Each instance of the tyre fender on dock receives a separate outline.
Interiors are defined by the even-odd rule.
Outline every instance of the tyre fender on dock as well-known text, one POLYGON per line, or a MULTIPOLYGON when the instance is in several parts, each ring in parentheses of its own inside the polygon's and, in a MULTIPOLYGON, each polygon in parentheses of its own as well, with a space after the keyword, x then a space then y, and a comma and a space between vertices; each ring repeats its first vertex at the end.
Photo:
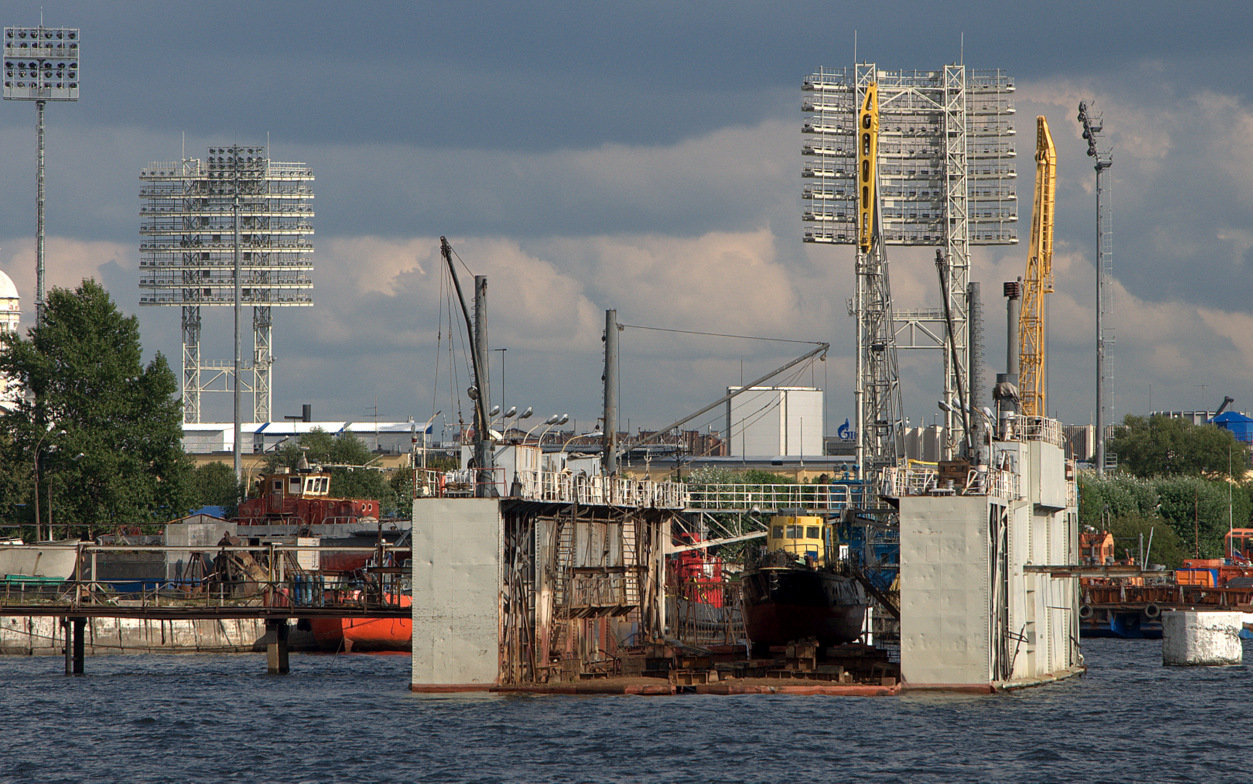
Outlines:
POLYGON ((1080 619, 1088 619, 1092 617, 1093 613, 1093 608, 1088 604, 1081 604, 1078 610, 1078 615, 1080 619))
POLYGON ((1150 619, 1157 619, 1161 614, 1161 609, 1156 603, 1149 603, 1144 609, 1144 615, 1150 619))

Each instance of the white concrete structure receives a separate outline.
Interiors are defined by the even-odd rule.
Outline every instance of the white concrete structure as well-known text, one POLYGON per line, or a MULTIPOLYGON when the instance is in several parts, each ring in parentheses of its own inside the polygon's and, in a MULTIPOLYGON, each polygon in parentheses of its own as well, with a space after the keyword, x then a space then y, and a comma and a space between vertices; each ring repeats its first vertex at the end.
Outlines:
MULTIPOLYGON (((0 333, 17 332, 19 328, 20 316, 20 298, 15 285, 10 277, 0 270, 0 333)), ((17 398, 17 391, 10 382, 7 376, 0 374, 0 408, 11 408, 17 398)))
POLYGON ((500 503, 497 499, 443 498, 420 498, 415 500, 413 516, 413 619, 411 688, 416 691, 443 691, 487 689, 498 684, 499 669, 502 526, 500 503))
POLYGON ((1171 666, 1239 665, 1242 661, 1243 646, 1239 634, 1243 624, 1241 611, 1201 611, 1183 610, 1164 612, 1161 617, 1163 634, 1163 665, 1171 666))
MULTIPOLYGON (((807 387, 756 387, 727 401, 724 437, 730 448, 731 455, 736 457, 775 456, 802 457, 806 455, 817 457, 823 455, 823 390, 807 387)), ((741 388, 728 386, 728 394, 741 388)))
MULTIPOLYGON (((241 451, 246 454, 270 451, 289 440, 293 441, 316 428, 335 436, 345 433, 358 437, 371 451, 399 454, 416 451, 422 435, 419 431, 421 424, 412 422, 357 422, 336 420, 316 422, 297 421, 241 423, 241 451)), ((189 454, 206 454, 232 451, 234 444, 233 423, 183 423, 183 449, 189 454)))
POLYGON ((933 471, 912 469, 898 471, 890 485, 900 498, 901 666, 906 686, 993 689, 1044 682, 1076 673, 1082 667, 1078 646, 1077 579, 1033 570, 1029 567, 1078 563, 1077 509, 1072 469, 1064 458, 1059 426, 1052 420, 1018 417, 1009 436, 994 443, 992 469, 961 471, 963 479, 941 483, 933 471))

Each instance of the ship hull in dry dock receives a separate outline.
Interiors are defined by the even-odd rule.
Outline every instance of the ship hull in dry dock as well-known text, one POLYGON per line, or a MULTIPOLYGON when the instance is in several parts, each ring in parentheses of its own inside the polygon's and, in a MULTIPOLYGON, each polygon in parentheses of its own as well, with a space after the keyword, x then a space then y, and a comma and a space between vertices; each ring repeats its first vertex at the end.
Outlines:
POLYGON ((826 570, 796 566, 792 567, 763 567, 745 572, 742 579, 744 621, 748 637, 755 645, 782 645, 793 641, 814 638, 822 645, 835 645, 855 641, 863 630, 867 600, 863 588, 853 578, 826 570))

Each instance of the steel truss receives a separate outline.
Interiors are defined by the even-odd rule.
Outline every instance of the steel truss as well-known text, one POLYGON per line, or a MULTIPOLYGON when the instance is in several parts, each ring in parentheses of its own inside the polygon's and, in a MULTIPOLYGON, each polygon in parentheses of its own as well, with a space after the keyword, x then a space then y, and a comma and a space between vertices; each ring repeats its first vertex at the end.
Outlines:
MULTIPOLYGON (((857 243, 856 114, 869 84, 877 85, 881 117, 878 145, 878 166, 881 242, 896 245, 943 246, 946 268, 944 298, 953 317, 953 352, 948 347, 942 309, 902 312, 892 322, 891 334, 910 336, 903 348, 936 348, 944 350, 944 400, 953 400, 959 387, 970 375, 968 296, 971 245, 1016 244, 1017 198, 1014 185, 1012 103, 1013 82, 1001 71, 968 71, 964 65, 949 65, 938 71, 887 71, 865 62, 850 69, 821 70, 806 79, 803 88, 810 93, 803 107, 810 115, 801 130, 812 135, 801 150, 809 159, 801 174, 809 183, 803 188, 805 241, 835 244, 857 243)), ((862 331, 881 315, 863 310, 864 299, 860 290, 851 307, 862 331)), ((959 422, 946 412, 949 451, 964 438, 959 422)), ((874 385, 874 365, 868 362, 859 370, 858 387, 874 385)), ((858 253, 859 274, 864 262, 858 253)))
POLYGON ((175 163, 154 163, 140 173, 141 225, 141 305, 182 307, 182 388, 185 423, 201 422, 203 393, 234 377, 234 362, 206 361, 201 356, 202 307, 234 307, 235 257, 239 254, 241 305, 253 309, 253 353, 241 366, 241 388, 251 391, 253 399, 252 422, 268 422, 272 416, 272 307, 312 306, 312 172, 306 164, 269 161, 263 147, 211 147, 206 161, 188 158, 175 163), (232 208, 239 196, 238 225, 232 208))

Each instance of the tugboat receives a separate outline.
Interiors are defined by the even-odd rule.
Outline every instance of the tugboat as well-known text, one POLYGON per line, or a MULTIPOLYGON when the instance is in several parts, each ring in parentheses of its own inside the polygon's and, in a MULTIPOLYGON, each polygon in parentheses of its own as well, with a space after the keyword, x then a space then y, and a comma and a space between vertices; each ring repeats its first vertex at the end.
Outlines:
POLYGON ((747 635, 756 647, 784 645, 794 641, 816 639, 819 645, 828 646, 852 642, 862 634, 868 601, 864 588, 855 578, 838 570, 838 551, 833 539, 834 531, 820 516, 774 515, 771 519, 765 549, 747 564, 742 576, 743 609, 747 635))

